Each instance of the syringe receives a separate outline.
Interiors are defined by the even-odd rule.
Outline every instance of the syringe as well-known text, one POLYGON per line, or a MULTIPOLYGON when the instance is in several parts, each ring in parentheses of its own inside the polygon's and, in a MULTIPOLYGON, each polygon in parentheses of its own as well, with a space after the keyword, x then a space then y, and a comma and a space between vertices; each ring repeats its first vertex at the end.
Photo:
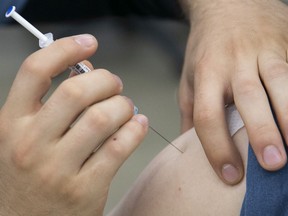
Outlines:
MULTIPOLYGON (((42 33, 25 19, 19 14, 16 11, 16 7, 14 6, 10 6, 5 15, 8 19, 8 17, 12 17, 14 19, 25 28, 29 31, 35 36, 39 39, 39 47, 42 48, 49 46, 50 44, 54 42, 53 38, 53 34, 51 33, 44 34, 42 33)), ((90 68, 83 63, 80 62, 73 66, 68 67, 70 68, 70 69, 78 74, 86 73, 87 72, 91 71, 90 68)), ((179 152, 184 153, 184 152, 171 142, 163 136, 151 126, 148 127, 155 132, 172 146, 179 151, 179 152)), ((138 114, 138 109, 135 105, 134 108, 134 115, 138 114)))
MULTIPOLYGON (((12 17, 14 19, 29 31, 35 36, 39 39, 39 44, 40 48, 43 48, 48 46, 55 41, 53 39, 53 34, 51 33, 44 34, 42 33, 26 20, 19 14, 16 11, 16 7, 14 6, 10 6, 5 15, 8 19, 8 17, 12 17)), ((72 66, 69 68, 78 74, 85 73, 91 71, 89 67, 82 63, 77 63, 76 65, 72 66)))

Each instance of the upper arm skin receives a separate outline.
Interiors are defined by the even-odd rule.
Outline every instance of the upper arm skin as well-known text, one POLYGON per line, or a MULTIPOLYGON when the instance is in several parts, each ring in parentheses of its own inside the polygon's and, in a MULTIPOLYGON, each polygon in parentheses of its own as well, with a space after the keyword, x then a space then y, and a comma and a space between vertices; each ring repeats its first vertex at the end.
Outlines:
MULTIPOLYGON (((182 155, 172 147, 168 146, 150 163, 118 205, 108 216, 152 216, 199 215, 203 216, 208 215, 234 216, 239 215, 245 193, 245 177, 241 183, 236 186, 228 186, 221 182, 212 169, 207 159, 194 129, 192 129, 172 142, 185 151, 182 155)), ((245 128, 241 128, 234 136, 233 139, 240 152, 246 167, 248 146, 248 139, 245 128)))

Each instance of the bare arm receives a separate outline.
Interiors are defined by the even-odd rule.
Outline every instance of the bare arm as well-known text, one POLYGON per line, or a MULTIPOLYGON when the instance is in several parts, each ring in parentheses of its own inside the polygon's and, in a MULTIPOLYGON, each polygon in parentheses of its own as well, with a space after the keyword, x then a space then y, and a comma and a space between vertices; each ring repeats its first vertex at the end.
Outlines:
MULTIPOLYGON (((231 187, 221 182, 211 167, 204 153, 203 149, 194 129, 191 129, 172 142, 183 150, 185 154, 180 154, 168 145, 144 170, 130 190, 118 205, 108 216, 128 216, 163 215, 167 216, 182 215, 208 215, 239 216, 245 192, 245 178, 236 186, 231 187)), ((246 165, 248 141, 245 128, 242 128, 233 138, 233 139, 246 165)))

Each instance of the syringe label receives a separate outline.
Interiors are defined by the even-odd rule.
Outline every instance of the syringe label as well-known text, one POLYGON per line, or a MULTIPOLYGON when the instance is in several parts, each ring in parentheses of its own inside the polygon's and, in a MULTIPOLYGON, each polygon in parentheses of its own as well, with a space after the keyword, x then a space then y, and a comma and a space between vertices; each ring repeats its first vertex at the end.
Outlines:
POLYGON ((90 68, 88 68, 85 64, 81 63, 80 63, 76 64, 77 65, 71 67, 72 71, 73 70, 78 74, 86 73, 87 72, 91 71, 90 68))

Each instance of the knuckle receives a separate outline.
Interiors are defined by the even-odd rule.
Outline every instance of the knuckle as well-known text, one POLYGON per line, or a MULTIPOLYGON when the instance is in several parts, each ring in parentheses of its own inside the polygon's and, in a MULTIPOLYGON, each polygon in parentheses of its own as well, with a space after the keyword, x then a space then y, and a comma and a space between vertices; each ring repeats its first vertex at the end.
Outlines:
POLYGON ((209 58, 205 57, 202 58, 195 64, 194 71, 197 72, 197 75, 205 76, 211 72, 211 62, 209 58))
POLYGON ((107 149, 109 153, 112 157, 113 158, 119 160, 123 160, 127 154, 128 154, 129 150, 126 146, 125 148, 126 145, 121 145, 121 142, 115 142, 111 143, 111 144, 107 146, 107 149))
POLYGON ((200 127, 205 125, 210 124, 216 120, 217 116, 212 108, 206 108, 208 107, 201 109, 201 111, 195 112, 193 118, 195 126, 196 127, 200 127))
POLYGON ((216 143, 210 143, 209 142, 208 147, 203 145, 205 152, 206 155, 211 165, 216 169, 220 169, 225 164, 229 161, 233 161, 236 162, 239 158, 234 148, 234 151, 232 145, 219 145, 216 143))
POLYGON ((57 170, 56 166, 46 165, 46 166, 41 168, 37 173, 37 174, 39 181, 40 185, 44 185, 49 188, 54 188, 56 185, 57 180, 59 183, 59 177, 57 176, 59 171, 57 170))
POLYGON ((35 60, 36 59, 32 56, 34 55, 30 56, 24 60, 21 66, 22 69, 26 71, 37 71, 41 69, 39 62, 35 60))
POLYGON ((268 125, 262 124, 263 125, 258 125, 253 128, 253 130, 255 134, 255 136, 259 137, 260 135, 260 137, 266 134, 268 130, 269 131, 271 129, 268 125))
POLYGON ((270 80, 271 81, 277 79, 282 79, 283 77, 287 77, 288 68, 287 67, 286 63, 282 62, 275 62, 273 63, 267 64, 264 69, 260 72, 264 79, 270 80))
POLYGON ((67 99, 71 99, 79 102, 83 98, 84 90, 81 86, 76 83, 71 79, 72 80, 67 80, 62 83, 59 88, 60 93, 62 94, 63 98, 67 99))
POLYGON ((114 90, 117 92, 122 92, 123 88, 123 83, 121 79, 117 76, 113 74, 109 71, 105 69, 97 69, 97 73, 99 74, 110 83, 112 84, 113 82, 114 90), (116 81, 117 80, 119 81, 116 81))
POLYGON ((277 145, 277 144, 282 142, 280 134, 274 129, 267 125, 260 125, 258 126, 250 129, 254 132, 252 133, 251 134, 251 139, 250 137, 251 142, 251 146, 252 144, 254 150, 258 151, 263 148, 261 147, 264 146, 273 144, 277 145))
POLYGON ((193 66, 192 69, 194 72, 194 76, 192 80, 195 85, 195 86, 200 84, 198 82, 202 80, 209 80, 215 75, 215 71, 219 71, 220 62, 215 61, 215 52, 205 51, 202 55, 198 57, 193 66))
POLYGON ((135 121, 131 121, 125 125, 126 130, 129 131, 129 136, 123 136, 119 138, 118 139, 116 135, 111 137, 110 141, 107 146, 109 153, 112 157, 112 158, 123 161, 138 145, 143 139, 145 134, 146 134, 147 130, 143 128, 144 127, 135 121), (127 143, 132 143, 133 141, 133 145, 127 145, 127 143))
POLYGON ((95 108, 91 107, 87 112, 87 121, 88 127, 92 129, 92 130, 97 129, 105 130, 108 126, 110 121, 110 119, 109 115, 105 112, 102 111, 97 108, 95 108))
POLYGON ((203 147, 205 151, 205 153, 209 159, 210 160, 214 162, 212 163, 216 163, 218 162, 220 158, 222 158, 224 152, 225 154, 225 149, 222 145, 218 145, 217 143, 210 142, 210 143, 203 145, 203 147))
POLYGON ((130 99, 125 96, 117 95, 113 97, 115 100, 115 101, 121 109, 124 109, 124 106, 126 110, 131 112, 129 113, 132 115, 133 113, 134 105, 131 99, 130 99))
POLYGON ((83 187, 79 187, 79 185, 75 185, 77 184, 73 182, 75 181, 70 181, 69 183, 63 184, 61 188, 59 189, 61 197, 63 197, 68 203, 72 205, 76 205, 82 203, 86 196, 85 190, 83 190, 83 187))
POLYGON ((38 163, 41 156, 38 151, 39 149, 39 137, 41 137, 37 130, 36 131, 35 127, 31 127, 27 126, 30 130, 28 134, 26 130, 18 131, 18 136, 14 137, 11 137, 10 143, 11 145, 10 155, 11 161, 15 168, 22 170, 26 170, 31 169, 38 163))
POLYGON ((235 93, 238 93, 239 96, 257 96, 259 92, 260 88, 262 88, 262 86, 260 82, 259 84, 259 80, 254 80, 248 77, 242 76, 240 76, 239 79, 236 80, 235 85, 235 93))
POLYGON ((77 204, 82 203, 85 198, 85 194, 81 189, 80 191, 79 187, 75 187, 75 189, 67 191, 64 195, 66 196, 64 197, 67 197, 68 202, 73 205, 77 204))
POLYGON ((139 122, 135 121, 133 121, 129 124, 127 124, 127 127, 131 134, 137 138, 141 138, 143 136, 143 132, 144 128, 143 125, 140 125, 139 122))
POLYGON ((23 145, 19 145, 12 150, 11 153, 11 160, 13 164, 17 169, 24 170, 30 169, 32 166, 34 157, 33 156, 33 152, 34 146, 31 142, 21 141, 23 145))
POLYGON ((32 56, 31 56, 24 60, 24 61, 21 66, 21 72, 39 79, 40 80, 46 80, 47 76, 43 71, 43 66, 41 62, 40 62, 32 56))
POLYGON ((210 156, 212 161, 219 166, 223 165, 224 161, 226 161, 229 157, 230 159, 230 155, 227 155, 228 151, 227 151, 228 149, 224 147, 218 146, 214 148, 211 151, 211 156, 210 156))

